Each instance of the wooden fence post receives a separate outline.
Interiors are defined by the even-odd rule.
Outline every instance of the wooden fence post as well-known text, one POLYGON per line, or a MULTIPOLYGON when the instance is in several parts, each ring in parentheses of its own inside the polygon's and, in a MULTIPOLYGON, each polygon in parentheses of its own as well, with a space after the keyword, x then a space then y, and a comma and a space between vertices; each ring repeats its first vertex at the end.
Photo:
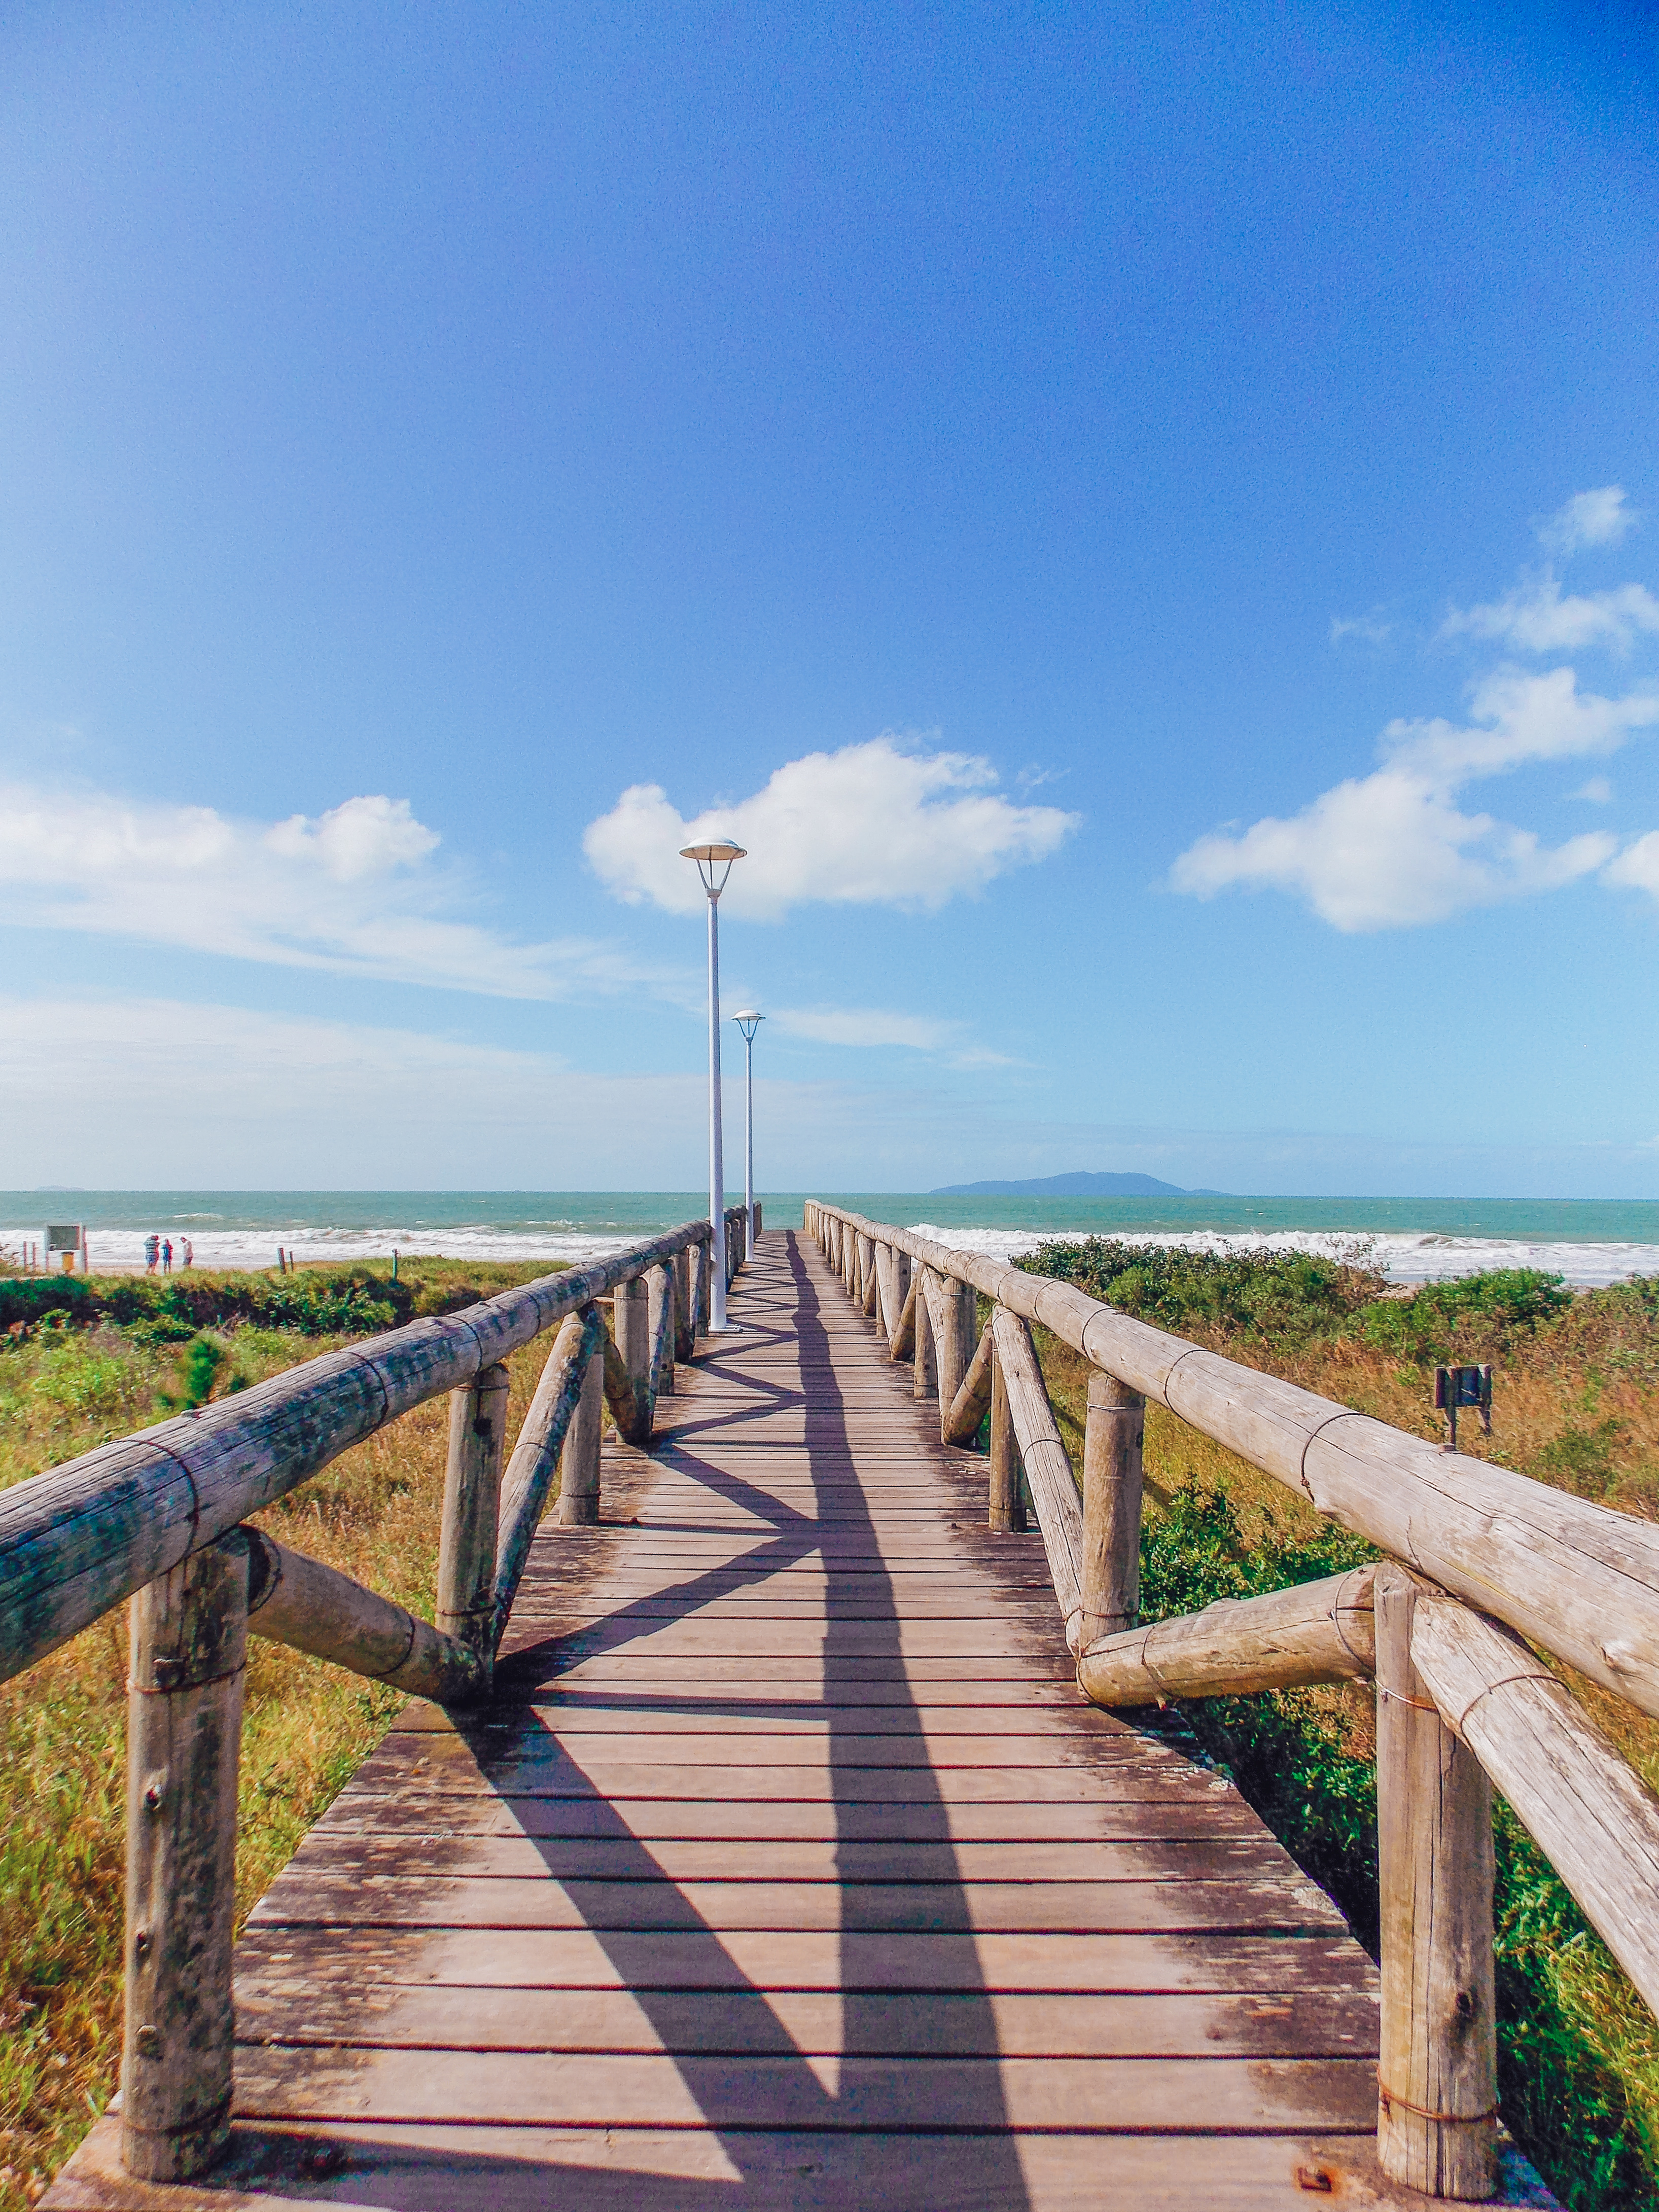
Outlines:
POLYGON ((602 1350, 592 1353, 587 1361, 580 1398, 568 1429, 559 1460, 559 1494, 553 1517, 556 1526, 596 1525, 600 1516, 601 1437, 604 1399, 604 1354, 602 1350))
POLYGON ((1472 1752, 1446 1727, 1411 1658, 1412 1620, 1419 1585, 1408 1569, 1385 1562, 1375 1579, 1382 1998, 1378 2160, 1388 2178, 1428 2194, 1479 2202, 1496 2193, 1496 2071, 1492 1908, 1494 1862, 1490 1782, 1472 1752))
POLYGON ((497 1362, 482 1369, 471 1385, 450 1392, 450 1425, 438 1567, 435 1626, 477 1653, 488 1668, 493 1657, 495 1613, 494 1594, 500 1491, 509 1386, 507 1367, 497 1362))
POLYGON ((1139 1574, 1143 1486, 1144 1397, 1099 1368, 1092 1368, 1089 1375, 1083 1468, 1082 1646, 1136 1626, 1139 1608, 1139 1574))
POLYGON ((877 1248, 873 1239, 860 1237, 861 1281, 860 1303, 864 1315, 878 1316, 878 1277, 877 1261, 877 1248))
POLYGON ((755 1238, 757 1242, 763 1231, 763 1203, 758 1198, 754 1200, 753 1213, 753 1228, 755 1238))
POLYGON ((235 1532, 193 1555, 140 1591, 131 1601, 127 1780, 126 1945, 121 2155, 128 2172, 149 2181, 183 2180, 208 2166, 227 2143, 233 2079, 232 1936, 234 1923, 238 1771, 246 1638, 249 1565, 246 1540, 235 1532))
POLYGON ((971 1284, 948 1279, 939 1279, 942 1311, 935 1350, 935 1360, 942 1433, 950 1412, 975 1356, 978 1338, 976 1296, 971 1284))
POLYGON ((914 1315, 909 1326, 912 1332, 907 1339, 905 1316, 912 1285, 912 1262, 908 1254, 894 1247, 891 1255, 891 1277, 893 1293, 893 1313, 889 1332, 889 1352, 890 1359, 898 1361, 914 1352, 914 1315))
POLYGON ((702 1336, 708 1334, 711 1313, 712 1282, 712 1238, 703 1238, 695 1248, 696 1310, 696 1329, 702 1336))
POLYGON ((1026 1524, 1020 1476, 1020 1465, 1003 1365, 993 1349, 993 1385, 990 1413, 989 1462, 990 1465, 988 1527, 997 1533, 1024 1531, 1026 1524))
POLYGON ((647 1279, 647 1342, 654 1349, 661 1335, 663 1346, 659 1369, 652 1377, 656 1391, 666 1395, 675 1394, 676 1330, 673 1310, 675 1303, 675 1272, 670 1264, 651 1268, 647 1279))
POLYGON ((677 1362, 689 1362, 694 1358, 696 1345, 696 1314, 691 1248, 684 1247, 676 1255, 674 1261, 676 1316, 675 1355, 677 1362))
POLYGON ((938 1365, 928 1291, 935 1281, 931 1270, 918 1262, 912 1276, 917 1288, 914 1308, 913 1400, 923 1401, 935 1395, 938 1383, 938 1365))
MULTIPOLYGON (((616 1346, 632 1386, 636 1406, 648 1412, 651 1350, 649 1300, 645 1279, 636 1276, 616 1286, 612 1304, 612 1333, 616 1346)), ((644 1437, 629 1439, 637 1443, 649 1442, 649 1423, 641 1417, 644 1437)))

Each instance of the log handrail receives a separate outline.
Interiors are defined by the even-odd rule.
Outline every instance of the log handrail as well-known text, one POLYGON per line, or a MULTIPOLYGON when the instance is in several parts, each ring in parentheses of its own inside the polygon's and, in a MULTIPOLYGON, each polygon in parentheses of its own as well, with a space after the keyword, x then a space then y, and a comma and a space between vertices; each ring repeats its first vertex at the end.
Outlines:
POLYGON ((1128 1316, 1073 1287, 827 1206, 819 1209, 1045 1328, 1102 1369, 1308 1498, 1316 1508, 1650 1714, 1659 1717, 1659 1528, 1431 1443, 1128 1316))
POLYGON ((98 1618, 414 1407, 459 1387, 611 1289, 710 1235, 701 1221, 582 1267, 546 1276, 447 1316, 418 1321, 372 1339, 368 1346, 324 1355, 236 1395, 108 1443, 0 1492, 0 1681, 31 1665, 98 1618))
POLYGON ((828 1251, 867 1243, 884 1283, 902 1253, 937 1309, 950 1285, 971 1285, 992 1302, 991 1322, 941 1419, 947 1443, 971 1442, 988 1394, 994 1421, 988 1522, 994 1530, 1021 1525, 1006 1462, 1012 1447, 1035 1506, 1080 1689, 1108 1707, 1372 1679, 1377 1683, 1383 2058, 1379 2072, 1378 2157, 1385 2174, 1429 2194, 1479 2201, 1496 2188, 1490 1786, 1500 1789, 1652 2010, 1659 2007, 1659 1802, 1529 1645, 1536 1644, 1648 1713, 1659 1713, 1659 1529, 1504 1469, 1450 1452, 1124 1315, 1066 1285, 831 1206, 809 1201, 805 1224, 828 1251), (1141 1392, 1291 1488, 1390 1556, 1381 1565, 1085 1640, 1083 1625, 1114 1614, 1100 1590, 1129 1594, 1115 1617, 1134 1621, 1141 1392), (1027 1324, 1036 1322, 1085 1357, 1091 1367, 1081 1499, 1054 1420, 1027 1324))

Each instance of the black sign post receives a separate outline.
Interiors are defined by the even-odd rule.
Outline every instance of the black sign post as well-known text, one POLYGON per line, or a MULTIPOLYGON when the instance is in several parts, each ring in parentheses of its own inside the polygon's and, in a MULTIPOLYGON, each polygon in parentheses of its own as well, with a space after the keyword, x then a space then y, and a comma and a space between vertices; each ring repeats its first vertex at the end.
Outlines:
POLYGON ((1454 1454, 1457 1449, 1457 1425, 1459 1408, 1470 1406, 1478 1411, 1485 1434, 1491 1435, 1492 1366, 1488 1364, 1437 1368, 1434 1405, 1447 1414, 1450 1438, 1442 1449, 1454 1454))

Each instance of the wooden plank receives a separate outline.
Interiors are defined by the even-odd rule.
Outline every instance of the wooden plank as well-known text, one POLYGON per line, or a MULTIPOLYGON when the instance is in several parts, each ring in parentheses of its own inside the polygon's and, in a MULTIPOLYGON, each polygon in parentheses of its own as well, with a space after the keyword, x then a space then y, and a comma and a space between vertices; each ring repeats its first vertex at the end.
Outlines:
POLYGON ((1014 1931, 1114 1932, 1224 1930, 1268 1933, 1344 1926, 1336 1908, 1312 1885, 1291 1874, 1277 1878, 1172 1883, 1065 1881, 908 1883, 694 1881, 420 1879, 308 1874, 291 1869, 254 1909, 252 1919, 261 1925, 394 1925, 464 1928, 665 1929, 700 1923, 708 1929, 838 1929, 844 1937, 861 1933, 1014 1931))
POLYGON ((1233 1793, 1224 1791, 1200 1802, 1172 1796, 1149 1803, 1139 1791, 1096 1801, 1007 1804, 851 1804, 828 1800, 645 1800, 507 1796, 492 1791, 469 1796, 406 1787, 384 1796, 355 1790, 323 1816, 311 1837, 491 1834, 538 1838, 632 1837, 868 1843, 911 1841, 1029 1842, 1035 1829, 1050 1841, 1215 1840, 1264 1834, 1259 1817, 1233 1793))
POLYGON ((239 2051, 238 2107, 245 2115, 291 2119, 321 2115, 373 2120, 635 2126, 809 2126, 837 2131, 930 2127, 983 2129, 989 2114, 1016 2128, 1088 2127, 1196 2134, 1369 2130, 1374 2121, 1375 2069, 1362 2059, 1034 2059, 838 2060, 833 2090, 799 2057, 701 2056, 694 2069, 669 2055, 448 2051, 436 2069, 420 2054, 371 2049, 335 2052, 268 2045, 239 2051))
POLYGON ((975 1881, 1182 1882, 1185 1881, 1283 1882, 1282 1862, 1267 1837, 1225 1840, 1170 1838, 1115 1843, 1018 1839, 988 1842, 921 1839, 861 1843, 837 1838, 814 1842, 730 1837, 708 1840, 659 1838, 647 1846, 633 1835, 537 1839, 523 1833, 484 1838, 391 1835, 368 1840, 359 1835, 314 1830, 290 1865, 290 1872, 334 1876, 359 1871, 364 1880, 521 1879, 700 1881, 827 1881, 945 1884, 975 1881))
POLYGON ((533 1988, 762 1988, 931 1992, 944 1990, 1066 1991, 1083 1994, 1211 1992, 1273 1995, 1351 1989, 1376 1993, 1376 1972, 1350 1939, 1326 1932, 1244 1934, 1231 1931, 980 1931, 969 1942, 960 1933, 900 1932, 843 1947, 839 1929, 722 1929, 716 1942, 707 1929, 619 1931, 534 1929, 268 1926, 256 1920, 238 1946, 238 1971, 289 1986, 299 2020, 310 1991, 326 1986, 367 1987, 376 1982, 486 1987, 506 1992, 533 1988))

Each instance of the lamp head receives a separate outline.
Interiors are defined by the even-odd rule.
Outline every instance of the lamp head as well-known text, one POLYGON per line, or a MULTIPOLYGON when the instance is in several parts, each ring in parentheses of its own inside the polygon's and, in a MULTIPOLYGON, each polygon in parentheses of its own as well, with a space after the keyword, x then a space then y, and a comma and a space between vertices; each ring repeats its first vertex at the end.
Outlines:
POLYGON ((753 1010, 743 1010, 731 1017, 738 1026, 746 1043, 751 1045, 757 1028, 765 1017, 762 1012, 753 1010))
POLYGON ((717 839, 681 849, 680 856, 692 860, 696 863, 703 886, 711 900, 717 900, 725 887, 732 866, 737 860, 746 856, 746 850, 728 839, 717 839))

